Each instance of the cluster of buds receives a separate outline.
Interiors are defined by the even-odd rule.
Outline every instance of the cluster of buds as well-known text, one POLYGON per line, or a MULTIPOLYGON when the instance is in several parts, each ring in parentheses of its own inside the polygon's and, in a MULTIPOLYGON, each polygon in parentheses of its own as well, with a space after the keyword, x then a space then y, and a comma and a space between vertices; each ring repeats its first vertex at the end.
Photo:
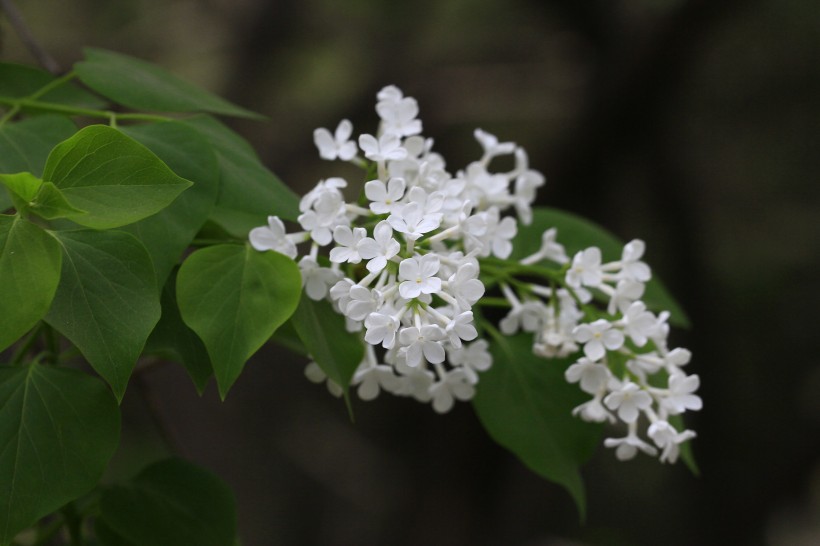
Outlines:
MULTIPOLYGON (((583 354, 566 372, 567 381, 579 383, 594 398, 574 411, 587 421, 616 421, 615 415, 629 426, 626 438, 605 440, 622 460, 634 456, 638 449, 655 455, 657 449, 637 437, 637 420, 641 412, 650 420, 649 435, 662 452, 661 460, 675 461, 680 443, 694 435, 691 431, 677 432, 666 417, 700 407, 697 376, 686 376, 680 369, 690 358, 685 349, 666 350, 667 314, 653 315, 640 299, 651 272, 641 260, 644 243, 636 240, 625 246, 622 261, 602 265, 600 250, 590 247, 569 260, 554 228, 544 232, 540 251, 519 261, 509 260, 519 221, 530 224, 536 191, 544 182, 544 176, 530 168, 525 150, 478 129, 474 135, 484 152, 480 159, 451 175, 442 157, 432 150, 433 140, 422 137, 417 102, 392 85, 379 91, 376 110, 382 122, 376 135, 362 134, 354 143, 352 123, 344 119, 333 132, 317 128, 313 137, 322 159, 350 161, 368 173, 362 197, 349 203, 343 194, 348 182, 339 177, 322 180, 300 200, 299 231, 288 233, 279 217, 269 217, 268 225, 251 230, 250 243, 258 250, 275 250, 299 261, 306 296, 314 300, 328 299, 345 318, 348 331, 361 333, 366 355, 351 380, 362 400, 374 399, 382 390, 431 403, 436 412, 448 412, 457 400, 471 399, 481 373, 493 364, 487 341, 479 338, 476 309, 485 293, 486 263, 514 266, 506 271, 530 273, 528 265, 555 263, 546 286, 515 280, 510 274, 493 281, 510 310, 498 326, 508 336, 522 330, 533 334, 533 352, 546 358, 583 354), (512 156, 510 172, 491 172, 490 163, 499 156, 512 156), (593 293, 609 298, 606 311, 592 306, 593 293), (666 388, 651 386, 662 370, 669 377, 666 388), (322 247, 331 247, 327 254, 318 254, 322 247)), ((314 382, 326 381, 333 394, 342 391, 311 362, 305 373, 314 382)))

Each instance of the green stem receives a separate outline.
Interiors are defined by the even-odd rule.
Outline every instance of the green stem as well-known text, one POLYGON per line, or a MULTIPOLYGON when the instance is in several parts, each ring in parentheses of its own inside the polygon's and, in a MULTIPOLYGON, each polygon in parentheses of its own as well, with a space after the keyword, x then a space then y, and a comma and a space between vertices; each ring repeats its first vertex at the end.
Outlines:
POLYGON ((10 105, 12 108, 0 121, 0 125, 10 118, 9 114, 22 108, 27 108, 40 111, 69 115, 70 116, 82 116, 112 120, 148 121, 152 122, 171 121, 173 118, 158 115, 137 113, 118 113, 111 111, 83 108, 55 103, 40 101, 29 98, 18 99, 0 96, 0 104, 10 105))
POLYGON ((505 298, 497 297, 483 297, 475 304, 480 306, 509 308, 511 305, 509 301, 505 298))
POLYGON ((67 83, 76 77, 76 73, 73 70, 65 75, 52 81, 45 85, 37 91, 27 97, 29 99, 34 100, 39 98, 51 91, 67 83))

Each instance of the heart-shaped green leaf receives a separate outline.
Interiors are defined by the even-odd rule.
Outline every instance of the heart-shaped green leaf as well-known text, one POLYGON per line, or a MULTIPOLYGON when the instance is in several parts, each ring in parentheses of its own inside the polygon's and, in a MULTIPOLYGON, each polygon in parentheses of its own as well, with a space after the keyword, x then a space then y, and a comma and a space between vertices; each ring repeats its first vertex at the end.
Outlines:
POLYGON ((101 125, 93 125, 83 129, 54 148, 48 158, 43 175, 44 180, 52 182, 57 186, 72 205, 87 212, 70 216, 71 220, 81 225, 97 229, 107 229, 132 223, 156 213, 169 205, 182 191, 191 186, 191 182, 179 177, 161 160, 147 148, 116 129, 101 125))
POLYGON ((493 366, 481 375, 473 405, 482 424, 495 441, 512 452, 531 469, 545 478, 564 486, 574 499, 583 519, 585 511, 585 494, 578 467, 591 456, 600 440, 601 426, 581 421, 572 415, 572 409, 585 401, 584 395, 576 386, 568 384, 564 377, 564 371, 570 363, 568 359, 543 359, 533 354, 531 336, 523 334, 511 337, 496 336, 491 345, 493 366))
POLYGON ((230 489, 213 473, 180 459, 173 458, 157 462, 145 468, 128 485, 111 487, 104 492, 100 504, 102 521, 106 527, 135 546, 232 546, 236 538, 236 510, 234 496, 230 489))
POLYGON ((220 393, 223 399, 239 375, 245 362, 269 339, 276 329, 290 317, 298 304, 301 291, 301 278, 298 267, 292 259, 275 252, 259 252, 246 245, 218 245, 195 251, 181 266, 177 279, 177 300, 183 320, 204 342, 211 360, 220 393))
POLYGON ((0 215, 0 298, 0 350, 5 349, 36 324, 47 312, 54 296, 60 279, 61 259, 60 247, 55 239, 39 227, 17 216, 0 215))
POLYGON ((122 399, 132 370, 150 333, 160 317, 160 301, 151 259, 143 245, 130 234, 117 231, 80 230, 54 233, 62 246, 63 264, 59 286, 45 320, 76 345, 94 368, 111 386, 118 399, 122 399))
POLYGON ((335 311, 327 301, 315 301, 307 297, 303 297, 291 321, 302 343, 310 355, 330 379, 340 386, 346 395, 352 377, 364 357, 364 345, 360 337, 347 331, 344 317, 335 311))
POLYGON ((16 533, 68 502, 91 490, 97 483, 118 444, 120 416, 118 407, 111 393, 101 381, 75 370, 34 364, 24 367, 0 367, 0 447, 0 529, 0 544, 8 545, 16 533))

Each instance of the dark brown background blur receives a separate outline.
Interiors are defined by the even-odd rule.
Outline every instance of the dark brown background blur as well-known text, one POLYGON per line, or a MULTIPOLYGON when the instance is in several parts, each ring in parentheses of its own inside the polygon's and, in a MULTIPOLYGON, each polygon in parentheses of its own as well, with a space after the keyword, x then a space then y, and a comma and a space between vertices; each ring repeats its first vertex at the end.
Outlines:
MULTIPOLYGON (((589 216, 624 238, 641 237, 648 243, 647 259, 692 316, 693 330, 676 334, 678 343, 695 351, 690 371, 701 375, 704 410, 689 421, 699 434, 693 446, 703 474, 696 479, 681 464, 670 468, 647 458, 623 464, 603 447, 584 470, 589 492, 589 518, 581 527, 568 495, 532 474, 488 439, 467 403, 442 418, 416 402, 384 398, 355 405, 358 423, 350 425, 342 404, 302 378, 303 362, 272 350, 254 357, 224 404, 218 402, 212 385, 201 400, 178 367, 168 366, 147 376, 149 395, 174 432, 184 454, 219 473, 236 490, 244 545, 563 545, 820 544, 820 368, 817 364, 820 254, 820 3, 815 0, 416 0, 412 2, 294 0, 74 0, 70 2, 19 2, 31 29, 64 67, 79 58, 84 45, 108 48, 150 60, 270 118, 266 123, 229 121, 282 179, 300 192, 342 168, 319 160, 312 143, 312 129, 349 117, 358 131, 375 130, 374 93, 385 84, 396 84, 419 101, 425 131, 454 170, 480 155, 471 131, 477 126, 524 146, 549 181, 538 201, 589 216)), ((129 472, 164 453, 139 388, 132 386, 124 403, 124 452, 113 462, 111 476, 129 472)), ((2 59, 32 62, 4 20, 2 59)))

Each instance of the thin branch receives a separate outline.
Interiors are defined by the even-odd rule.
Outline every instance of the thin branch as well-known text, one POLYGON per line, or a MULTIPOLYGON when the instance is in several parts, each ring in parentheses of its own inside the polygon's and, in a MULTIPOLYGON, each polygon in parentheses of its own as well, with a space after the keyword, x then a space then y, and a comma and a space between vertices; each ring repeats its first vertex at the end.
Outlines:
POLYGON ((6 15, 11 25, 14 29, 20 39, 42 67, 52 74, 57 75, 61 73, 61 68, 54 58, 39 44, 35 37, 26 24, 20 12, 11 0, 0 0, 0 8, 6 15))

